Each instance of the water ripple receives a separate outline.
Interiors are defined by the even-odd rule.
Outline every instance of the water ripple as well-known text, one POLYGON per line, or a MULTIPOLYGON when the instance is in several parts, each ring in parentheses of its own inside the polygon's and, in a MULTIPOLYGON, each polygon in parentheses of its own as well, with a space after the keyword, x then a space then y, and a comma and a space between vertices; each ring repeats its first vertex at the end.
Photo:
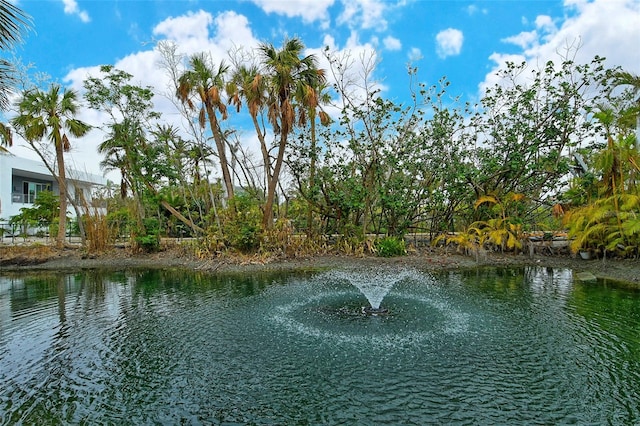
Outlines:
POLYGON ((343 278, 321 274, 311 277, 270 280, 249 285, 231 280, 222 284, 184 275, 185 285, 161 274, 133 274, 110 281, 108 277, 85 275, 67 278, 67 295, 54 286, 49 298, 20 299, 20 309, 11 312, 10 292, 0 293, 0 383, 0 424, 350 424, 637 424, 640 420, 640 310, 640 295, 629 291, 574 284, 562 271, 533 270, 526 273, 475 272, 475 276, 454 273, 438 278, 411 273, 395 283, 382 300, 390 315, 373 317, 356 314, 366 299, 343 278))

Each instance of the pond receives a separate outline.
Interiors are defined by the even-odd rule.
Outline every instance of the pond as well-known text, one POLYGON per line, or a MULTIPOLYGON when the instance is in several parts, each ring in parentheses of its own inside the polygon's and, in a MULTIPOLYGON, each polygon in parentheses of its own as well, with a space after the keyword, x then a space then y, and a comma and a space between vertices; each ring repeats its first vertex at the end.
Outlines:
POLYGON ((611 282, 579 282, 570 270, 530 267, 506 269, 483 269, 430 274, 409 270, 350 270, 296 273, 209 275, 178 270, 86 271, 70 274, 44 273, 0 276, 0 424, 349 424, 639 424, 640 416, 640 292, 611 282), (355 284, 377 281, 383 288, 380 311, 369 312, 367 296, 355 284))

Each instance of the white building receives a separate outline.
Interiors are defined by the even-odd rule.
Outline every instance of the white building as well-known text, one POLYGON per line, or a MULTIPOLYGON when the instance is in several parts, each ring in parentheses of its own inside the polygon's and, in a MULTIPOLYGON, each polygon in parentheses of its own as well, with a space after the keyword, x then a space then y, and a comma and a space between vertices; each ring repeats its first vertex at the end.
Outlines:
MULTIPOLYGON (((0 219, 7 219, 20 213, 20 209, 24 207, 32 207, 37 194, 42 191, 49 190, 59 195, 59 188, 56 180, 42 162, 18 157, 11 154, 0 152, 0 219)), ((74 170, 69 170, 67 174, 67 184, 70 197, 80 200, 81 192, 86 201, 91 201, 94 188, 106 185, 106 179, 102 176, 74 170)), ((68 215, 75 217, 75 211, 69 206, 68 215)))

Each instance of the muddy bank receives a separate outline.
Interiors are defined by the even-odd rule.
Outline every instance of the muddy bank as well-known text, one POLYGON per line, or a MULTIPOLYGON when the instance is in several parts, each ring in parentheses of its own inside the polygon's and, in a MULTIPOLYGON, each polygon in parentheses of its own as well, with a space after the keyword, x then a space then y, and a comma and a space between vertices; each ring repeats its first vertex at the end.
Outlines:
POLYGON ((241 256, 226 256, 203 260, 193 257, 178 247, 170 248, 154 254, 133 254, 122 248, 98 255, 88 255, 76 248, 60 250, 42 246, 17 248, 8 246, 0 246, 0 272, 37 270, 70 271, 85 269, 172 268, 180 268, 210 272, 245 272, 299 270, 320 270, 332 268, 346 268, 352 266, 366 266, 391 265, 401 267, 409 267, 424 271, 436 271, 489 266, 516 266, 533 265, 572 269, 576 272, 589 272, 597 277, 625 281, 637 284, 640 288, 640 261, 627 259, 585 260, 569 255, 545 256, 506 255, 490 254, 478 261, 471 257, 429 249, 418 251, 405 256, 392 258, 383 258, 371 256, 359 257, 340 255, 322 255, 300 258, 272 258, 241 256))

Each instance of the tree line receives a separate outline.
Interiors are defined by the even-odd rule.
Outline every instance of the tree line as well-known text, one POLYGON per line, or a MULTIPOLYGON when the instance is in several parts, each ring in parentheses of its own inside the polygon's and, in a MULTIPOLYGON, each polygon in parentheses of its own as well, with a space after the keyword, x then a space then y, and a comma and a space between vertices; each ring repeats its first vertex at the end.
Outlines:
POLYGON ((156 250, 161 236, 195 236, 198 253, 208 256, 231 248, 247 252, 280 252, 293 250, 320 250, 330 237, 341 250, 395 254, 404 251, 404 237, 409 233, 425 233, 431 241, 455 244, 463 250, 491 249, 520 250, 530 232, 568 230, 575 250, 584 249, 625 256, 638 256, 640 201, 636 183, 639 162, 636 131, 640 104, 640 78, 619 68, 604 68, 604 58, 596 57, 588 63, 575 63, 572 50, 540 67, 510 63, 498 73, 498 82, 486 89, 477 103, 465 102, 448 93, 449 82, 445 77, 432 86, 419 82, 418 68, 407 67, 408 102, 396 102, 383 92, 375 78, 375 57, 355 57, 324 50, 321 58, 307 54, 300 38, 287 38, 280 47, 264 41, 254 50, 238 48, 221 61, 204 52, 184 58, 176 45, 161 42, 162 65, 172 85, 166 94, 182 119, 181 125, 169 124, 154 107, 155 88, 134 85, 132 75, 111 65, 100 66, 100 73, 85 80, 82 95, 55 84, 23 90, 14 116, 4 127, 20 135, 37 151, 55 151, 49 166, 60 186, 60 224, 66 212, 64 152, 92 129, 75 117, 82 102, 108 117, 100 126, 105 136, 99 147, 104 170, 118 170, 122 180, 118 188, 106 187, 101 197, 108 207, 104 219, 85 206, 73 206, 84 213, 86 225, 101 223, 105 236, 128 235, 136 248, 156 250), (249 131, 259 148, 253 153, 240 140, 249 131), (320 69, 320 58, 328 65, 320 69))

